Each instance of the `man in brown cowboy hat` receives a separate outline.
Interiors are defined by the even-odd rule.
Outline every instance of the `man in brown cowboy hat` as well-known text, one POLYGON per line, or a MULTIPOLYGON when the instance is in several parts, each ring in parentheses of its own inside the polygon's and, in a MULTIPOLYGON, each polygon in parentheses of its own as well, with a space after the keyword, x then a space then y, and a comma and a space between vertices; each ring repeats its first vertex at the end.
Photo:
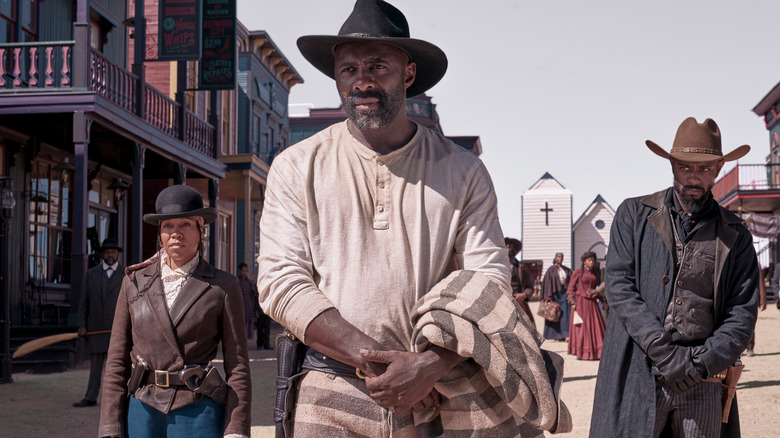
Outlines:
POLYGON ((111 330, 117 300, 124 275, 124 267, 119 261, 119 254, 123 251, 114 238, 105 238, 99 249, 101 260, 99 264, 88 270, 86 274, 85 289, 81 294, 78 311, 78 335, 86 338, 86 346, 90 356, 90 372, 86 394, 82 400, 73 404, 74 407, 86 407, 96 405, 99 392, 111 334, 101 334, 86 336, 88 331, 96 331, 111 330))
POLYGON ((590 433, 591 437, 695 437, 739 436, 739 425, 736 404, 728 411, 721 407, 724 376, 744 351, 755 325, 758 299, 758 265, 750 233, 737 216, 717 204, 711 192, 715 179, 725 162, 743 157, 751 149, 746 144, 723 156, 719 126, 709 118, 700 123, 690 116, 681 123, 669 153, 650 140, 646 142, 651 151, 671 162, 674 186, 651 195, 627 200, 618 208, 612 227, 606 267, 606 291, 610 312, 596 386, 590 433))
MULTIPOLYGON (((439 413, 447 408, 433 385, 466 360, 453 350, 434 345, 417 352, 412 344, 415 304, 453 270, 469 270, 487 286, 504 292, 493 297, 515 322, 517 309, 510 296, 508 258, 497 216, 495 194, 487 171, 481 161, 439 134, 406 118, 405 98, 425 92, 441 79, 447 68, 447 56, 432 43, 410 38, 408 23, 400 10, 381 0, 359 0, 336 36, 302 36, 297 42, 302 53, 315 67, 333 79, 349 118, 288 149, 276 158, 270 171, 260 232, 258 289, 263 310, 309 347, 303 367, 310 370, 301 380, 294 420, 294 436, 348 435, 373 436, 417 436, 419 430, 449 430, 454 418, 439 413)), ((494 431, 492 436, 514 436, 520 432, 508 408, 491 419, 500 418, 499 425, 487 420, 473 429, 494 431)), ((542 423, 552 429, 555 417, 544 411, 542 423)), ((537 344, 527 350, 534 360, 542 360, 537 344)), ((538 406, 524 406, 535 415, 544 409, 538 406)), ((459 417, 467 425, 474 415, 459 417)), ((292 414, 276 412, 278 419, 292 414)))

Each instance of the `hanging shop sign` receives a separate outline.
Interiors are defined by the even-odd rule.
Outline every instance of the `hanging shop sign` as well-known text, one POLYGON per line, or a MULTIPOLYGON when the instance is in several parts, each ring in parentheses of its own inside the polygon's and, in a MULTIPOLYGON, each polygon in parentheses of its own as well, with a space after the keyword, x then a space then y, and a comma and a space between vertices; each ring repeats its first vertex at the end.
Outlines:
POLYGON ((163 60, 189 60, 201 58, 201 35, 202 31, 201 8, 201 0, 159 0, 159 33, 158 38, 159 42, 158 59, 163 60))
POLYGON ((236 85, 236 0, 203 0, 202 44, 203 52, 199 70, 199 89, 232 89, 236 85))

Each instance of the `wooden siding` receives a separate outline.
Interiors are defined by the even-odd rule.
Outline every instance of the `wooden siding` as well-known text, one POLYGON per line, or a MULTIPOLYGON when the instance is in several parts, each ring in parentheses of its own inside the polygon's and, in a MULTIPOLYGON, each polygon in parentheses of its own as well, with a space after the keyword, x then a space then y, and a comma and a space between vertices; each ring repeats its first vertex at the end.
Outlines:
POLYGON ((609 233, 614 216, 613 212, 602 204, 598 204, 578 223, 574 229, 574 256, 579 257, 586 251, 591 250, 595 252, 600 260, 604 260, 609 243, 609 233), (598 229, 595 224, 598 220, 602 220, 605 224, 602 229, 598 229))
POLYGON ((75 20, 75 2, 62 0, 56 1, 44 1, 39 3, 40 12, 39 19, 39 30, 38 41, 64 41, 73 39, 73 24, 75 20))
POLYGON ((564 253, 564 264, 571 267, 572 261, 572 193, 557 184, 552 185, 544 181, 537 190, 530 190, 525 192, 522 197, 522 239, 523 245, 522 260, 544 260, 544 271, 552 264, 555 253, 560 252, 564 253), (550 210, 547 224, 544 210, 546 204, 550 210))

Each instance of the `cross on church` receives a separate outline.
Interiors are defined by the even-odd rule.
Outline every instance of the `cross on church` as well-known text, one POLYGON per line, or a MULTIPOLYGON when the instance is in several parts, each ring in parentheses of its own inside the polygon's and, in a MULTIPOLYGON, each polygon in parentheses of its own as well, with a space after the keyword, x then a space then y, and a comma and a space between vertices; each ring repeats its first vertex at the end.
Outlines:
POLYGON ((545 225, 548 226, 549 226, 549 212, 552 212, 553 210, 554 209, 550 208, 549 209, 548 202, 545 202, 545 208, 539 210, 545 212, 545 225))

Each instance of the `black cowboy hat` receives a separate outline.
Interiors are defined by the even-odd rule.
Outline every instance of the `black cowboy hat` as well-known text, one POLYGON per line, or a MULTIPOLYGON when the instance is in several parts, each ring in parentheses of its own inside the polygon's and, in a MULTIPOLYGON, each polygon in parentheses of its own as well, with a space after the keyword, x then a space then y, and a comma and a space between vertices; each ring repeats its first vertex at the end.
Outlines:
POLYGON ((105 238, 100 246, 100 251, 106 250, 109 249, 115 249, 122 253, 123 249, 118 243, 116 239, 110 238, 105 238))
POLYGON ((354 9, 342 26, 337 36, 321 35, 302 36, 296 41, 299 49, 305 58, 315 67, 329 77, 335 79, 335 47, 340 43, 366 41, 383 43, 397 47, 407 53, 412 61, 417 65, 415 81, 406 90, 406 97, 416 96, 428 90, 441 80, 447 69, 447 57, 441 49, 426 41, 410 38, 409 26, 402 12, 393 6, 381 0, 357 0, 354 9))
POLYGON ((743 145, 724 155, 722 151, 721 134, 718 126, 714 120, 708 118, 702 123, 698 123, 694 117, 688 117, 682 122, 677 131, 671 150, 667 152, 652 140, 646 140, 647 147, 657 155, 667 159, 672 158, 688 162, 706 162, 719 160, 730 161, 736 160, 747 154, 750 150, 750 145, 743 145))
POLYGON ((182 185, 173 185, 164 189, 158 194, 155 205, 156 209, 156 214, 145 214, 143 217, 144 222, 155 225, 158 225, 160 221, 167 219, 200 216, 204 218, 204 223, 208 224, 217 219, 217 212, 214 208, 208 207, 204 208, 202 197, 198 191, 190 186, 182 185))

